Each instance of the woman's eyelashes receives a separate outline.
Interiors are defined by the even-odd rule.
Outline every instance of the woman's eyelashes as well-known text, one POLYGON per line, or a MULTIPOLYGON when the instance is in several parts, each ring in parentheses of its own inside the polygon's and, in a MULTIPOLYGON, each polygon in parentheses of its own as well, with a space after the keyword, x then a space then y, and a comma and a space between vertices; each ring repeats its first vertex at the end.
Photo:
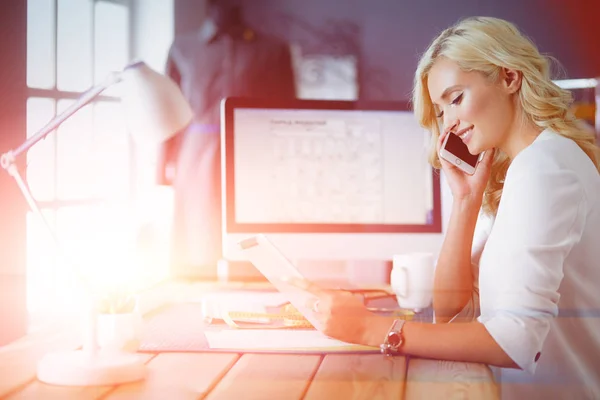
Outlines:
MULTIPOLYGON (((453 99, 450 104, 451 105, 459 105, 462 99, 463 95, 463 93, 461 93, 453 99)), ((437 118, 442 118, 444 114, 442 109, 436 115, 437 118)))
POLYGON ((463 96, 463 93, 461 93, 453 99, 451 103, 452 105, 456 105, 460 104, 461 101, 463 96))

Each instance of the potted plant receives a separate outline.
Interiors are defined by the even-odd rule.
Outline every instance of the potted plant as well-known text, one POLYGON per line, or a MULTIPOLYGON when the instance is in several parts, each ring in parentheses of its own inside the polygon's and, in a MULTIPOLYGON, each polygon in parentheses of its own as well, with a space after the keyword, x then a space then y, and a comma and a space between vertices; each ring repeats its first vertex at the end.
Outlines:
POLYGON ((137 299, 135 295, 121 290, 116 289, 108 292, 100 298, 97 308, 98 312, 97 327, 97 332, 98 344, 101 350, 105 351, 124 352, 135 352, 139 348, 142 320, 137 308, 137 299))

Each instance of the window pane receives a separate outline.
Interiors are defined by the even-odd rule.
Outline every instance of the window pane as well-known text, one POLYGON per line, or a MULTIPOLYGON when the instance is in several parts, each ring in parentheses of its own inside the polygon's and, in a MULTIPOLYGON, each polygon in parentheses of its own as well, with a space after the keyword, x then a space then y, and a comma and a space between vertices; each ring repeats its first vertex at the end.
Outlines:
MULTIPOLYGON (((52 238, 43 224, 33 213, 29 212, 27 215, 27 285, 27 307, 30 314, 43 314, 52 307, 52 300, 56 295, 55 291, 54 278, 56 270, 56 249, 52 238)), ((53 228, 55 221, 54 211, 50 210, 43 210, 43 214, 53 228)))
MULTIPOLYGON (((39 142, 30 149, 27 154, 27 169, 26 174, 28 183, 33 196, 38 200, 45 201, 54 199, 55 179, 54 171, 55 167, 55 132, 48 135, 45 139, 39 142)), ((55 116, 55 102, 53 99, 41 98, 29 98, 27 101, 27 137, 31 137, 50 120, 55 116)))
POLYGON ((48 89, 54 87, 55 83, 55 15, 54 0, 28 0, 27 5, 27 85, 31 87, 48 89))
POLYGON ((130 193, 130 178, 131 174, 129 138, 126 131, 120 103, 98 102, 94 107, 93 168, 94 184, 94 194, 102 198, 114 200, 116 199, 127 200, 130 193))
MULTIPOLYGON (((59 127, 56 137, 57 143, 57 198, 62 199, 77 199, 90 197, 92 182, 90 156, 92 152, 92 111, 91 106, 87 105, 72 116, 59 127)), ((73 102, 68 100, 61 100, 58 104, 58 112, 62 111, 73 102)))
POLYGON ((84 91, 92 85, 92 12, 93 0, 58 0, 57 59, 57 86, 59 90, 76 91, 84 91))
MULTIPOLYGON (((129 11, 126 6, 112 3, 102 2, 98 2, 95 6, 94 41, 94 65, 95 83, 99 83, 105 80, 107 76, 110 72, 122 70, 129 60, 129 11)), ((108 95, 117 95, 116 91, 120 88, 118 84, 104 93, 108 95)))

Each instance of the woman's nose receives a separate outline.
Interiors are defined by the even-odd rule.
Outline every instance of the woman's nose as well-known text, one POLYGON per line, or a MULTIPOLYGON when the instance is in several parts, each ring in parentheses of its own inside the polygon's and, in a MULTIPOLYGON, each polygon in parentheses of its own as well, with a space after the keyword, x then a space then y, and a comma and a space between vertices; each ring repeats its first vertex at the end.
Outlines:
POLYGON ((460 122, 458 119, 455 118, 447 121, 444 121, 444 132, 456 132, 456 128, 459 126, 460 122))

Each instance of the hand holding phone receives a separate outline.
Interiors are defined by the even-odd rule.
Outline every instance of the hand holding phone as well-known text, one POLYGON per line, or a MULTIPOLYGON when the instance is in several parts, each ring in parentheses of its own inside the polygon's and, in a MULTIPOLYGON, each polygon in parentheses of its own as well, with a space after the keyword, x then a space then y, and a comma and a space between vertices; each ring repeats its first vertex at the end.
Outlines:
POLYGON ((468 148, 458 136, 451 132, 449 132, 446 136, 439 152, 440 156, 466 173, 470 175, 473 175, 479 161, 481 160, 483 153, 477 155, 473 155, 469 152, 468 148))
POLYGON ((482 199, 486 187, 491 173, 491 169, 495 156, 495 149, 487 150, 476 156, 470 154, 467 147, 458 136, 451 133, 444 133, 438 138, 437 145, 438 154, 454 199, 482 199))

